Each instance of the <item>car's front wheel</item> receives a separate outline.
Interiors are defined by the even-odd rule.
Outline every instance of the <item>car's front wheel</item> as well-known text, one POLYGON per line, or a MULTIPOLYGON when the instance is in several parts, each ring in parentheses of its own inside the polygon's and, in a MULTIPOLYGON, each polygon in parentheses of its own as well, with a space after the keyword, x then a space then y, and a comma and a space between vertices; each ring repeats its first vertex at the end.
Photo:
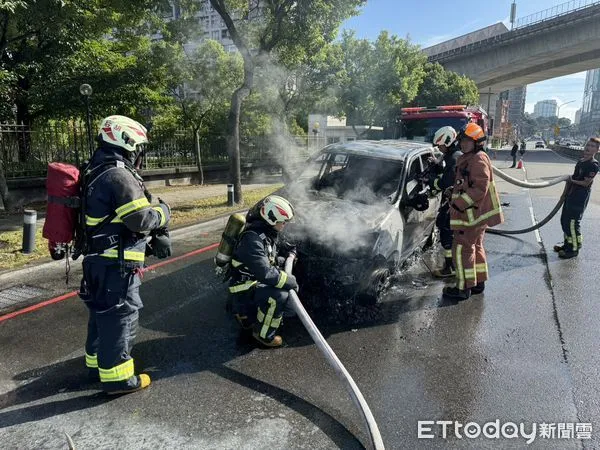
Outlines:
POLYGON ((357 296, 358 303, 362 305, 373 305, 377 303, 382 294, 389 285, 392 273, 385 259, 381 258, 376 260, 372 266, 365 280, 362 284, 357 296))

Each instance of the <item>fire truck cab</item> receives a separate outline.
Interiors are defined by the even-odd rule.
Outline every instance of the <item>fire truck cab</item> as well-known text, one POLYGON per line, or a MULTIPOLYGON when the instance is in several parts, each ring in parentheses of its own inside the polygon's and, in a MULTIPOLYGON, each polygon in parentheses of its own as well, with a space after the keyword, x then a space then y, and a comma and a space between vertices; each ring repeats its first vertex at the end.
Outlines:
POLYGON ((451 126, 458 131, 465 125, 470 122, 476 123, 482 127, 484 131, 488 134, 488 116, 484 109, 478 106, 454 105, 445 105, 431 108, 427 107, 409 107, 401 109, 401 114, 399 118, 399 125, 396 130, 396 139, 402 139, 428 142, 432 142, 434 134, 438 129, 444 126, 451 126))

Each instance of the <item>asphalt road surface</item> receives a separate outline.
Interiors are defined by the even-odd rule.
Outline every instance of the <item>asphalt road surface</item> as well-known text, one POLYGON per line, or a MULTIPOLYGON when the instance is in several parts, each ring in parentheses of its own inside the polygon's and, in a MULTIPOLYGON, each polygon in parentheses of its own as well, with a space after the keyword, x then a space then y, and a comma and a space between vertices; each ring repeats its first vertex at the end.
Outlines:
MULTIPOLYGON (((600 448, 600 351, 600 308, 597 290, 600 202, 597 182, 583 222, 584 247, 578 259, 561 261, 551 247, 562 239, 558 216, 540 232, 514 237, 486 236, 491 275, 484 294, 456 304, 441 300, 442 282, 433 280, 421 258, 395 277, 382 302, 371 311, 373 319, 356 324, 338 324, 329 317, 314 317, 323 333, 362 391, 379 425, 386 448, 600 448), (496 437, 468 437, 462 428, 455 434, 455 422, 505 426, 496 437), (444 439, 441 425, 422 425, 421 434, 432 438, 419 439, 419 421, 451 421, 444 439), (530 441, 510 428, 510 423, 521 424, 530 441), (555 437, 544 438, 544 430, 555 437)), ((225 311, 226 289, 213 274, 212 252, 205 252, 146 273, 141 293, 144 300, 137 343, 133 352, 137 368, 152 375, 153 385, 142 392, 110 399, 86 381, 83 356, 87 312, 76 297, 0 322, 0 447, 26 449, 67 448, 65 433, 71 435, 77 449, 98 448, 306 449, 359 448, 370 445, 361 419, 344 388, 299 323, 292 319, 284 324, 285 349, 261 350, 241 335, 225 311)), ((525 228, 545 216, 559 197, 562 187, 529 191, 498 181, 507 220, 504 229, 525 228)), ((530 150, 525 156, 526 177, 533 181, 572 172, 574 163, 547 150, 530 150)), ((55 273, 49 271, 10 281, 42 289, 33 303, 69 290, 55 273)), ((217 241, 220 232, 212 229, 177 240, 179 254, 217 241)), ((500 168, 508 167, 507 152, 499 152, 495 164, 500 168)), ((523 177, 524 172, 513 169, 510 173, 523 177)), ((475 435, 475 425, 466 430, 475 435)), ((431 264, 431 253, 423 258, 431 264)))

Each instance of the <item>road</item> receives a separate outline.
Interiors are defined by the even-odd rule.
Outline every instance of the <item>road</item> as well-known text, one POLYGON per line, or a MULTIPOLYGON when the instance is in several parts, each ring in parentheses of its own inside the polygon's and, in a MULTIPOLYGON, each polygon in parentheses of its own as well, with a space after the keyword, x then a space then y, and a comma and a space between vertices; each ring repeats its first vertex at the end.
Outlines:
MULTIPOLYGON (((600 448, 599 332, 600 310, 595 282, 597 277, 599 237, 594 231, 600 212, 598 182, 583 222, 585 245, 578 259, 562 261, 552 251, 552 245, 562 239, 558 217, 540 231, 540 243, 534 233, 513 237, 489 235, 486 239, 491 275, 485 294, 454 305, 441 300, 442 283, 432 279, 420 258, 397 276, 371 320, 358 324, 338 324, 324 316, 316 318, 322 332, 359 385, 378 422, 386 448, 600 448), (458 438, 452 430, 445 440, 437 427, 432 439, 418 439, 418 421, 487 422, 524 424, 526 433, 537 423, 537 438, 528 446, 525 438, 458 438), (542 423, 592 423, 591 437, 542 439, 539 429, 542 423)), ((137 343, 133 352, 137 367, 150 373, 154 382, 149 389, 127 396, 107 398, 85 380, 83 362, 86 310, 76 297, 0 322, 0 440, 3 448, 66 448, 65 432, 71 436, 77 448, 225 448, 229 449, 358 448, 369 445, 364 426, 345 390, 298 322, 289 319, 284 326, 285 349, 261 350, 242 337, 224 311, 226 289, 213 274, 211 251, 147 272, 141 291, 145 302, 137 343)), ((498 181, 507 219, 505 229, 531 226, 530 206, 540 221, 560 196, 561 187, 529 191, 498 181)), ((528 180, 543 179, 572 172, 574 163, 546 150, 532 150, 524 156, 528 180)), ((177 241, 180 254, 218 240, 218 230, 177 241)), ((46 289, 46 298, 65 290, 54 278, 38 274, 27 279, 28 284, 46 289)), ((498 152, 498 168, 508 167, 507 152, 498 152)))

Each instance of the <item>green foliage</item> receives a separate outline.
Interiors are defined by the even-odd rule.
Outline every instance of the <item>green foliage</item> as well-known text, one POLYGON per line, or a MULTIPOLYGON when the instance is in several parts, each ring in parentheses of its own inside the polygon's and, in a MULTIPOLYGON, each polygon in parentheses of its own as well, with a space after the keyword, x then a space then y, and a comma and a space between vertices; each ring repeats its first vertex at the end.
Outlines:
POLYGON ((360 125, 380 125, 395 115, 399 108, 414 99, 425 74, 423 69, 426 59, 418 47, 405 40, 389 34, 383 31, 375 42, 356 38, 353 32, 343 32, 341 43, 341 49, 343 57, 343 73, 338 96, 339 113, 346 116, 349 124, 360 125))
POLYGON ((447 71, 438 63, 427 63, 424 68, 425 70, 425 76, 422 84, 416 97, 411 103, 412 106, 432 106, 457 104, 476 105, 479 99, 479 95, 477 86, 471 79, 453 72, 447 71))
POLYGON ((10 8, 0 6, 0 67, 14 77, 7 88, 17 107, 17 118, 27 123, 39 117, 64 117, 75 114, 81 114, 84 109, 78 89, 81 83, 86 82, 93 86, 92 104, 99 117, 115 112, 139 116, 141 110, 167 103, 165 87, 175 81, 170 70, 170 62, 181 58, 181 42, 192 34, 187 32, 195 7, 195 1, 188 0, 180 2, 187 13, 177 20, 166 21, 166 13, 173 11, 167 0, 132 0, 125 2, 110 0, 38 0, 34 2, 8 2, 15 4, 10 8), (149 37, 159 34, 164 38, 160 42, 149 37))
POLYGON ((185 58, 181 65, 182 79, 186 84, 188 92, 186 94, 181 88, 174 91, 179 104, 184 124, 203 132, 214 131, 216 121, 225 117, 230 105, 231 96, 243 74, 243 61, 238 53, 228 53, 219 42, 212 40, 206 40, 198 47, 190 57, 185 58))

